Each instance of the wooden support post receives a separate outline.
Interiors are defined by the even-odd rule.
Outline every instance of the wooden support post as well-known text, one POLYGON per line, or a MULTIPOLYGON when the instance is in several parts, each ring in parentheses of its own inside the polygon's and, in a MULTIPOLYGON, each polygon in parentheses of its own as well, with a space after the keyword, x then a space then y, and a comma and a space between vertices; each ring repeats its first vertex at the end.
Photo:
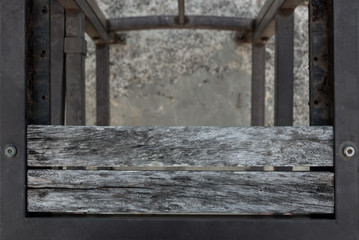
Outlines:
POLYGON ((293 10, 280 10, 276 16, 275 21, 275 34, 276 39, 275 48, 275 103, 274 120, 276 126, 291 126, 293 123, 293 84, 294 52, 293 54, 294 46, 293 38, 294 34, 294 17, 293 10))
POLYGON ((253 41, 252 48, 252 86, 251 109, 251 126, 265 126, 265 44, 256 44, 253 41))
POLYGON ((65 15, 63 7, 59 4, 57 0, 51 0, 51 74, 51 125, 64 125, 64 111, 65 107, 64 98, 65 89, 64 74, 64 48, 65 26, 65 15))
POLYGON ((27 100, 28 106, 28 124, 34 124, 47 125, 51 123, 50 90, 50 4, 49 0, 35 0, 31 2, 32 5, 29 13, 32 16, 28 31, 29 35, 28 47, 29 51, 27 64, 29 69, 28 73, 29 75, 27 84, 28 84, 27 100))
POLYGON ((66 125, 85 125, 85 65, 86 43, 84 39, 85 25, 85 17, 83 13, 66 11, 66 35, 65 42, 66 64, 66 125))
POLYGON ((310 83, 310 125, 314 126, 317 125, 333 125, 333 91, 331 90, 333 85, 333 79, 329 74, 329 65, 331 57, 329 57, 329 37, 328 39, 329 29, 328 17, 329 11, 328 0, 319 0, 317 1, 311 1, 309 5, 309 43, 310 83))
POLYGON ((108 126, 110 122, 110 109, 109 100, 110 96, 109 91, 109 45, 98 44, 96 47, 96 107, 97 125, 102 126, 108 126))

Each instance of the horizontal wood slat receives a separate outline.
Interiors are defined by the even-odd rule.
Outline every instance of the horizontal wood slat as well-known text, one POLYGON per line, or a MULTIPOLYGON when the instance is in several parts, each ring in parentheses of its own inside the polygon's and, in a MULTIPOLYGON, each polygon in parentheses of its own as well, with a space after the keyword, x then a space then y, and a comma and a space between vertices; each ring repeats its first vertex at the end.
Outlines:
POLYGON ((28 175, 28 212, 69 212, 99 214, 107 213, 130 214, 193 214, 200 213, 204 214, 273 213, 291 213, 295 214, 318 213, 333 213, 334 209, 333 174, 326 172, 239 172, 197 172, 175 171, 115 171, 29 170, 28 175))
POLYGON ((332 214, 334 210, 333 172, 279 172, 291 166, 298 170, 308 171, 311 166, 333 166, 333 131, 331 127, 252 127, 248 128, 236 127, 124 127, 28 126, 28 212, 111 214, 261 214, 266 213, 287 214, 307 214, 311 213, 332 214), (247 172, 254 169, 244 166, 257 166, 258 172, 247 172), (42 169, 45 167, 60 167, 57 169, 42 169), (267 166, 280 166, 275 168, 267 166))
POLYGON ((211 167, 266 166, 333 166, 333 127, 218 127, 105 127, 53 126, 29 126, 27 135, 28 145, 28 166, 37 167, 72 166, 121 167, 211 167))

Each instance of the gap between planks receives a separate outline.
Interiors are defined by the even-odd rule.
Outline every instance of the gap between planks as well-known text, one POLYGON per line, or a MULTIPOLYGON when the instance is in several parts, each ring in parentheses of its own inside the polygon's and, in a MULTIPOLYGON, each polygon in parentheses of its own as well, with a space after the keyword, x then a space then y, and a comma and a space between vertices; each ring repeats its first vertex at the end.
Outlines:
POLYGON ((284 166, 286 167, 278 166, 249 166, 227 167, 185 167, 181 166, 163 167, 113 167, 81 166, 55 166, 53 167, 28 167, 28 169, 35 170, 35 169, 44 170, 84 170, 91 171, 96 170, 119 171, 205 171, 218 171, 241 172, 301 172, 334 172, 334 168, 331 166, 284 166))

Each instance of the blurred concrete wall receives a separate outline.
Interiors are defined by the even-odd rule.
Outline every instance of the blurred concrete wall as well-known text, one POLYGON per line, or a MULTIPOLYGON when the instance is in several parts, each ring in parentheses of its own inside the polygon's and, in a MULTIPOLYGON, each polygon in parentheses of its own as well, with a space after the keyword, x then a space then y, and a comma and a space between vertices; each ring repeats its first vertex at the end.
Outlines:
MULTIPOLYGON (((249 126, 250 122, 251 56, 251 45, 245 44, 239 45, 235 40, 235 33, 226 31, 190 30, 154 30, 150 31, 128 32, 127 45, 113 45, 110 52, 111 72, 110 86, 111 90, 111 125, 144 126, 198 125, 237 126, 249 126)), ((303 5, 298 8, 295 13, 295 97, 294 113, 295 125, 308 125, 308 45, 307 41, 308 23, 308 13, 307 6, 303 5)), ((146 15, 177 15, 177 0, 97 0, 107 17, 141 16, 146 15)), ((249 17, 255 17, 265 0, 192 0, 186 2, 186 14, 249 17)), ((88 37, 88 52, 86 65, 87 125, 95 125, 95 64, 94 45, 88 37)), ((268 43, 266 57, 267 61, 266 70, 266 125, 273 125, 274 41, 273 37, 268 43)))

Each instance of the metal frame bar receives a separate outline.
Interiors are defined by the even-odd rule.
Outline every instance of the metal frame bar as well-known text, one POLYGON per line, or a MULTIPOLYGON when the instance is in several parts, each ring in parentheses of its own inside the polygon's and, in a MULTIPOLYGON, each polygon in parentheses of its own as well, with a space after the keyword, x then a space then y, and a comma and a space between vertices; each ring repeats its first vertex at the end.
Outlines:
POLYGON ((294 61, 294 11, 290 9, 286 10, 280 9, 276 15, 275 20, 275 87, 274 125, 277 126, 293 126, 293 101, 294 61))
POLYGON ((109 42, 109 35, 106 26, 106 19, 104 15, 97 5, 95 0, 58 0, 60 4, 64 7, 65 10, 74 11, 78 11, 82 12, 85 16, 86 20, 86 33, 92 38, 95 43, 102 44, 109 42))
POLYGON ((332 125, 333 123, 333 104, 332 79, 329 75, 329 69, 330 60, 328 48, 329 44, 329 25, 327 20, 328 18, 329 10, 328 5, 326 0, 319 0, 317 1, 312 1, 309 7, 309 29, 310 33, 309 46, 310 49, 309 54, 309 58, 310 74, 309 78, 310 82, 310 97, 309 101, 310 107, 310 125, 332 125))
POLYGON ((65 79, 64 72, 65 68, 64 64, 65 60, 64 53, 65 22, 65 13, 63 7, 59 4, 57 0, 51 0, 51 41, 51 79, 51 125, 63 125, 65 117, 65 79))
POLYGON ((259 53, 258 46, 265 46, 266 42, 276 33, 276 65, 275 101, 275 125, 280 126, 293 125, 293 68, 294 64, 292 60, 293 58, 293 29, 288 29, 284 31, 280 28, 294 27, 293 17, 286 20, 285 12, 292 12, 303 1, 299 0, 267 0, 254 21, 254 25, 252 31, 246 33, 242 38, 245 39, 252 38, 252 69, 255 69, 256 75, 252 75, 252 98, 251 121, 251 126, 261 125, 265 125, 265 92, 264 85, 265 83, 264 74, 265 69, 264 56, 262 56, 263 60, 260 60, 260 55, 265 53, 259 53), (260 67, 264 64, 264 70, 260 67), (287 20, 293 21, 289 24, 287 20), (288 40, 291 36, 292 40, 288 40))
POLYGON ((180 25, 183 25, 185 22, 185 0, 178 0, 178 20, 180 25))
POLYGON ((109 79, 110 75, 109 62, 109 44, 97 44, 96 47, 96 125, 101 126, 108 126, 110 123, 110 94, 109 79))
POLYGON ((251 93, 251 126, 264 126, 265 124, 265 67, 266 63, 265 54, 265 44, 256 44, 254 41, 252 44, 252 70, 251 93))
POLYGON ((28 14, 32 16, 29 19, 31 22, 29 29, 29 34, 32 36, 28 43, 29 47, 28 61, 27 62, 29 68, 28 75, 29 73, 28 84, 28 119, 29 123, 47 125, 51 123, 51 101, 50 97, 51 95, 50 91, 51 87, 50 78, 50 51, 51 44, 50 39, 50 0, 34 0, 30 2, 31 6, 28 9, 28 14))
POLYGON ((333 3, 332 10, 334 14, 332 23, 333 33, 333 44, 330 49, 331 54, 334 65, 329 74, 333 77, 334 83, 334 124, 335 146, 334 152, 335 156, 335 163, 336 209, 336 217, 337 221, 347 228, 355 231, 350 232, 355 235, 357 239, 359 235, 359 217, 358 213, 359 205, 359 193, 358 189, 359 181, 359 173, 358 175, 359 162, 358 153, 352 158, 348 158, 344 157, 343 153, 345 146, 351 146, 359 152, 359 98, 358 94, 359 88, 359 71, 358 67, 359 61, 359 1, 343 0, 340 1, 336 0, 333 3))
POLYGON ((186 16, 184 24, 180 24, 178 20, 178 16, 143 16, 141 17, 131 17, 108 19, 107 27, 109 32, 128 31, 142 30, 159 29, 204 29, 221 30, 244 31, 251 31, 253 22, 253 19, 232 17, 204 16, 186 16))
POLYGON ((26 61, 26 13, 27 1, 0 0, 0 16, 6 16, 6 21, 0 21, 0 146, 1 150, 0 173, 0 239, 116 239, 120 237, 124 239, 258 239, 294 240, 309 239, 326 240, 330 239, 353 240, 359 238, 359 217, 357 213, 359 209, 359 197, 358 154, 351 158, 343 157, 343 147, 350 145, 359 151, 359 76, 358 71, 359 41, 359 2, 350 0, 333 0, 333 42, 330 49, 332 60, 335 64, 330 74, 334 78, 335 92, 335 116, 334 128, 335 132, 335 172, 336 196, 335 219, 294 219, 288 218, 280 219, 232 216, 228 217, 203 216, 195 217, 186 216, 180 217, 151 217, 135 216, 113 217, 109 218, 103 217, 35 217, 27 216, 26 209, 26 127, 27 123, 26 110, 26 83, 27 75, 26 61), (17 153, 12 159, 5 156, 4 151, 9 143, 17 147, 17 153))
POLYGON ((267 41, 271 37, 272 37, 275 31, 275 17, 279 10, 287 9, 288 10, 294 10, 303 0, 267 0, 258 15, 255 21, 255 25, 253 35, 253 40, 255 43, 259 43, 267 41))
POLYGON ((86 125, 85 83, 85 59, 86 51, 85 30, 85 18, 84 13, 72 11, 66 11, 66 33, 64 51, 66 55, 65 59, 66 65, 65 63, 66 87, 66 94, 65 100, 66 104, 65 115, 65 119, 66 125, 86 125))

